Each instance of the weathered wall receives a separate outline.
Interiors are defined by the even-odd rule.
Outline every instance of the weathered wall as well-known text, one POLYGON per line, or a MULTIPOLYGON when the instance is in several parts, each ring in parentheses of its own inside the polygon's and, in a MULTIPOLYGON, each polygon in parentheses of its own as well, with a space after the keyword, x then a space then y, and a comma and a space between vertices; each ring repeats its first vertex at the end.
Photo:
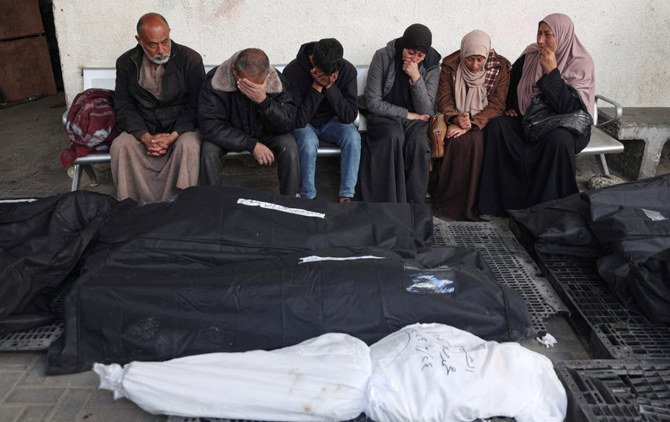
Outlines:
POLYGON ((356 65, 368 64, 375 50, 385 45, 388 40, 399 37, 408 25, 417 22, 426 24, 433 32, 433 46, 444 56, 458 49, 463 35, 473 29, 484 29, 491 35, 494 48, 513 62, 527 45, 535 40, 538 20, 549 13, 562 12, 572 17, 578 35, 595 60, 598 93, 619 100, 625 106, 670 106, 670 73, 666 65, 670 60, 670 49, 665 46, 657 47, 667 39, 662 35, 670 26, 670 1, 630 0, 615 2, 604 0, 566 0, 559 2, 540 0, 471 0, 464 2, 445 0, 416 1, 398 0, 296 0, 292 1, 268 0, 54 0, 54 13, 61 58, 65 89, 69 103, 82 88, 81 68, 86 67, 113 67, 118 56, 135 45, 135 23, 144 12, 153 11, 163 14, 171 25, 173 39, 200 52, 206 65, 217 65, 237 50, 248 47, 264 48, 274 64, 284 64, 292 59, 301 43, 326 37, 336 37, 344 44, 346 58, 356 65))

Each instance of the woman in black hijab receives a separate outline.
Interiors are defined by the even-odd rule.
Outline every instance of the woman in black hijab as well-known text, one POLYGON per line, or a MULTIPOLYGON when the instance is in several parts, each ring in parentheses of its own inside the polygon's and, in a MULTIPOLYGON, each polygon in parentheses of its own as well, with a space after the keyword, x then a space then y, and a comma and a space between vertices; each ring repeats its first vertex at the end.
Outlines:
POLYGON ((368 137, 362 144, 358 196, 361 200, 377 202, 424 202, 427 190, 430 161, 430 141, 428 137, 429 118, 434 114, 434 104, 439 78, 440 55, 432 46, 432 33, 425 25, 413 24, 406 29, 402 37, 393 40, 375 53, 369 68, 365 92, 368 123, 368 137))

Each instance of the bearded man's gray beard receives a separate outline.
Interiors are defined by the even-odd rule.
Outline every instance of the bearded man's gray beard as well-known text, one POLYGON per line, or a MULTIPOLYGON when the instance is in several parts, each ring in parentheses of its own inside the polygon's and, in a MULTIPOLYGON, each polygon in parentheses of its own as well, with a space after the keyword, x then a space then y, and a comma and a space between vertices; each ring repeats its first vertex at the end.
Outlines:
POLYGON ((153 63, 161 65, 167 63, 169 59, 171 51, 171 46, 170 44, 170 49, 167 54, 162 54, 151 56, 143 46, 142 47, 146 55, 149 59, 153 63))

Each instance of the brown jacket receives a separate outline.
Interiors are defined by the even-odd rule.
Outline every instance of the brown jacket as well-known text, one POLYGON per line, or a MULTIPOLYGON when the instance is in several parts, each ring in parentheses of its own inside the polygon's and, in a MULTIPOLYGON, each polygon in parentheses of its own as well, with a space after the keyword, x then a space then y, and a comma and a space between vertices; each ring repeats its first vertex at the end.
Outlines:
MULTIPOLYGON (((485 127, 489 120, 503 115, 505 108, 505 103, 510 81, 510 63, 504 56, 496 55, 500 64, 500 70, 494 82, 493 87, 489 90, 487 95, 488 105, 480 112, 471 118, 472 124, 482 129, 485 127)), ((454 94, 453 93, 456 73, 460 60, 460 50, 459 50, 444 58, 442 63, 438 88, 438 93, 437 108, 439 113, 442 113, 447 121, 451 118, 459 114, 455 104, 454 94)))

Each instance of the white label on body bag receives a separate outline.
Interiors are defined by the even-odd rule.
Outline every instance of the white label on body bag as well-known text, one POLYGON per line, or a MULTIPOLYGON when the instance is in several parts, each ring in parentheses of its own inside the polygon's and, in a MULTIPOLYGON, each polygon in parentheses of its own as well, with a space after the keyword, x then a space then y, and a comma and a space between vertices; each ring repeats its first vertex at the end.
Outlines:
POLYGON ((325 219, 325 213, 319 213, 297 208, 290 208, 277 204, 271 203, 250 199, 239 198, 237 202, 239 204, 249 206, 255 206, 260 207, 265 209, 269 209, 286 213, 294 214, 309 217, 320 218, 325 219))

